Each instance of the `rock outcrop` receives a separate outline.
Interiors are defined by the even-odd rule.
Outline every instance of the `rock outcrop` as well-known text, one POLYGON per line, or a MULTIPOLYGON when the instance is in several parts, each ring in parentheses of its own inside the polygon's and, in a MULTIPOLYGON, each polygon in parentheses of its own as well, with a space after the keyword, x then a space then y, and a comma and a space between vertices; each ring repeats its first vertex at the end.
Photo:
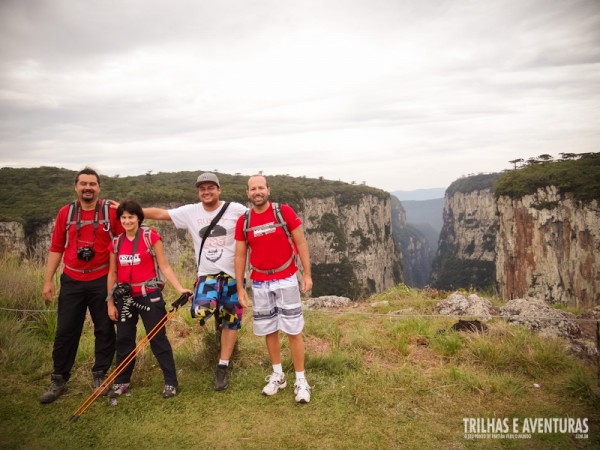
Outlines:
POLYGON ((312 298, 303 301, 303 308, 307 309, 311 309, 336 308, 347 307, 351 305, 352 300, 346 297, 334 296, 324 296, 320 297, 312 298))
POLYGON ((499 227, 496 250, 497 281, 500 294, 507 299, 529 297, 541 298, 550 303, 560 303, 572 306, 592 307, 600 304, 600 209, 597 201, 585 204, 576 201, 568 194, 560 194, 555 186, 551 186, 515 200, 502 195, 497 202, 499 227))
MULTIPOLYGON (((486 321, 495 316, 503 317, 511 324, 520 325, 543 336, 564 339, 568 351, 580 357, 593 360, 597 357, 598 353, 593 336, 595 328, 593 322, 600 317, 600 308, 592 309, 577 317, 570 313, 555 309, 539 298, 524 298, 511 300, 504 305, 498 308, 492 305, 490 301, 475 294, 466 295, 459 292, 455 292, 436 305, 436 309, 440 314, 452 316, 462 316, 476 318, 486 321), (585 329, 579 325, 578 320, 590 328, 585 329)), ((477 320, 467 321, 461 320, 451 328, 460 331, 485 331, 488 327, 477 320)))
POLYGON ((471 316, 485 319, 489 319, 498 313, 498 309, 494 307, 490 301, 475 294, 466 295, 458 292, 454 292, 445 299, 439 302, 436 306, 437 312, 444 315, 459 316, 471 316))
POLYGON ((507 318, 509 322, 522 325, 532 330, 551 337, 561 337, 569 339, 576 339, 582 336, 581 330, 575 321, 572 314, 555 309, 551 307, 541 299, 533 298, 522 298, 511 300, 506 304, 500 308, 500 315, 507 318))
POLYGON ((565 339, 567 350, 576 356, 595 361, 598 354, 598 350, 595 341, 584 333, 579 325, 575 316, 569 313, 552 308, 544 300, 536 298, 522 298, 511 300, 505 305, 500 308, 500 315, 507 318, 509 323, 521 325, 544 336, 565 339))

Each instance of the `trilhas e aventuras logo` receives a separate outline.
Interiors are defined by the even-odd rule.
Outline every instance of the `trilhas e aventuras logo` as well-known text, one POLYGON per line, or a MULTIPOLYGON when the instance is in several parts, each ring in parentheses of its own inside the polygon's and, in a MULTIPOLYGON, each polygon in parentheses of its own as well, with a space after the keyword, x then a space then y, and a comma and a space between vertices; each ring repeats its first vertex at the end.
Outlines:
POLYGON ((526 439, 530 438, 535 434, 573 434, 576 438, 583 439, 587 439, 589 430, 588 418, 513 418, 463 418, 465 439, 526 439))

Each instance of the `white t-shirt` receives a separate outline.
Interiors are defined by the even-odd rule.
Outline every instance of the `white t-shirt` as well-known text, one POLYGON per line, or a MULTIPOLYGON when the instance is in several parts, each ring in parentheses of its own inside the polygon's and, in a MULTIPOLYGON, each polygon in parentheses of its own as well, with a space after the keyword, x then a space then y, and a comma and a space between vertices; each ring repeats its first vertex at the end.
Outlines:
MULTIPOLYGON (((234 278, 235 230, 237 219, 249 209, 245 206, 232 201, 223 215, 214 227, 204 243, 200 265, 198 269, 198 276, 203 275, 216 274, 223 272, 234 278)), ((224 201, 221 206, 213 211, 206 211, 201 203, 189 204, 168 211, 170 217, 176 227, 182 229, 187 229, 192 235, 197 263, 203 234, 213 219, 223 207, 224 201)))

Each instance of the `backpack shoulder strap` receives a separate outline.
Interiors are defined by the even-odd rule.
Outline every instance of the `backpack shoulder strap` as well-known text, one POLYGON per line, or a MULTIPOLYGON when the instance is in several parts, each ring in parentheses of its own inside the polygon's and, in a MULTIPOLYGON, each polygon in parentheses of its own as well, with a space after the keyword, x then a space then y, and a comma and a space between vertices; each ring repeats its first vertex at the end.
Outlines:
POLYGON ((154 251, 152 242, 151 237, 152 230, 151 228, 146 226, 142 226, 143 238, 147 248, 148 253, 151 253, 153 257, 154 255, 155 257, 155 251, 154 251))
POLYGON ((277 221, 282 227, 289 239, 291 237, 291 233, 289 231, 286 223, 284 218, 283 217, 280 204, 276 202, 272 203, 274 214, 274 215, 277 221))
POLYGON ((253 208, 249 208, 244 214, 243 230, 244 234, 245 241, 248 242, 248 233, 250 230, 249 226, 250 220, 250 216, 252 209, 253 208))
POLYGON ((274 208, 274 212, 276 219, 281 225, 287 236, 294 257, 297 257, 297 250, 294 244, 293 240, 292 235, 287 226, 287 224, 283 216, 281 209, 281 205, 275 202, 273 206, 274 208))
POLYGON ((69 233, 68 233, 70 226, 76 223, 75 221, 75 217, 77 208, 77 200, 69 204, 69 209, 67 215, 65 230, 66 237, 65 242, 65 246, 63 247, 67 248, 69 243, 69 233))
POLYGON ((69 209, 67 215, 66 228, 68 229, 71 225, 75 223, 75 215, 76 213, 77 201, 73 202, 69 204, 69 209))
POLYGON ((153 247, 151 236, 153 230, 147 226, 142 226, 141 228, 142 232, 142 236, 146 246, 147 252, 151 255, 153 259, 156 277, 156 281, 160 284, 160 289, 163 289, 165 284, 164 279, 160 270, 156 256, 156 253, 153 247))
POLYGON ((116 255, 118 255, 123 242, 124 241, 125 233, 122 234, 113 238, 113 248, 116 255))
POLYGON ((110 217, 110 210, 112 202, 109 200, 102 200, 102 218, 100 222, 104 224, 104 228, 103 226, 104 231, 108 232, 111 240, 114 236, 114 235, 111 228, 110 217))

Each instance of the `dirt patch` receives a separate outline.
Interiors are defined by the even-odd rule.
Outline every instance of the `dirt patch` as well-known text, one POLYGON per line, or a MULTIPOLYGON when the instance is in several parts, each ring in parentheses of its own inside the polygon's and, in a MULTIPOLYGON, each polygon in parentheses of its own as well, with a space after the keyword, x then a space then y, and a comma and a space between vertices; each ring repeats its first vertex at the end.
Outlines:
POLYGON ((394 351, 390 351, 383 354, 377 351, 369 351, 362 354, 362 360, 365 366, 377 366, 381 371, 386 372, 390 372, 397 371, 398 366, 403 358, 400 352, 394 351))
POLYGON ((406 358, 410 362, 422 368, 424 372, 431 373, 443 366, 443 362, 441 358, 432 351, 426 344, 424 345, 418 341, 415 343, 409 343, 409 353, 406 358))
POLYGON ((316 355, 321 355, 330 353, 331 349, 329 341, 325 339, 320 338, 313 336, 305 336, 305 340, 304 338, 306 352, 309 352, 316 355))
POLYGON ((166 325, 167 329, 167 334, 170 342, 173 348, 179 348, 183 343, 189 339, 190 335, 198 334, 199 330, 197 329, 198 325, 196 324, 191 325, 187 323, 182 319, 177 316, 166 325))

